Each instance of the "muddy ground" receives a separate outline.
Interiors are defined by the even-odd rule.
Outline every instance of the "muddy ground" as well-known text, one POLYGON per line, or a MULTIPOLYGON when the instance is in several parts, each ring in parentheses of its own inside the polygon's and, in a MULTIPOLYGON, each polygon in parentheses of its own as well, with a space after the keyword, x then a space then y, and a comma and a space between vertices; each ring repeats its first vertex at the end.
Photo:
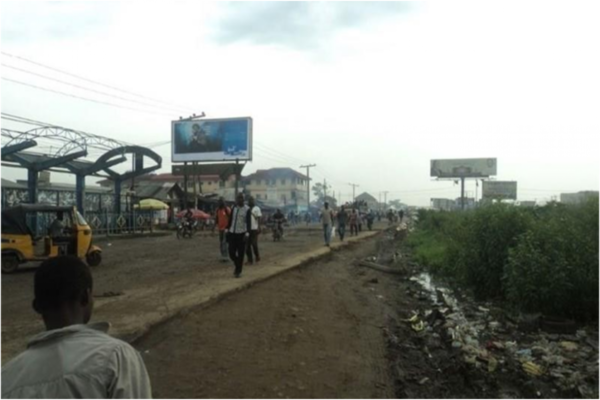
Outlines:
MULTIPOLYGON (((233 275, 233 264, 219 262, 218 235, 202 232, 196 238, 178 240, 172 232, 165 236, 138 238, 109 238, 98 236, 95 241, 103 250, 103 263, 93 269, 97 314, 111 322, 115 320, 115 312, 122 319, 124 313, 133 316, 138 316, 161 307, 165 302, 161 298, 172 299, 178 288, 195 282, 199 288, 211 286, 211 282, 227 280, 233 275), (135 294, 139 300, 143 291, 148 300, 135 303, 127 299, 128 294, 135 294)), ((2 364, 24 349, 28 338, 43 330, 43 325, 39 317, 31 308, 33 297, 33 273, 38 264, 23 265, 15 274, 2 274, 2 364)), ((261 263, 245 267, 248 274, 278 264, 283 260, 323 247, 322 235, 318 223, 307 227, 303 226, 287 228, 285 240, 280 243, 273 243, 269 235, 263 235, 259 238, 262 259, 261 263)))
MULTIPOLYGON (((549 338, 558 344, 565 340, 576 341, 591 370, 586 372, 581 364, 582 381, 568 389, 559 387, 550 367, 540 376, 531 376, 523 370, 520 362, 513 360, 507 350, 492 349, 471 360, 465 357, 464 348, 456 348, 445 330, 447 308, 434 303, 433 297, 416 280, 423 270, 411 262, 398 237, 382 234, 376 239, 356 244, 349 248, 334 252, 326 259, 287 273, 234 295, 207 309, 199 310, 158 327, 136 344, 147 364, 153 382, 154 396, 165 398, 520 398, 597 397, 597 332, 595 341, 575 339, 573 335, 557 335, 549 338), (359 266, 358 261, 373 257, 400 273, 390 274, 359 266), (408 319, 416 313, 426 323, 423 329, 416 329, 408 319), (499 362, 491 371, 488 365, 490 357, 499 362), (428 313, 433 309, 443 312, 428 313)), ((524 349, 544 333, 522 334, 508 324, 502 331, 482 332, 482 340, 515 340, 524 349)), ((485 312, 474 312, 482 306, 463 293, 457 295, 470 320, 492 320, 485 312)), ((566 358, 564 363, 573 365, 574 360, 566 358)))
MULTIPOLYGON (((177 398, 517 398, 598 397, 598 327, 578 327, 577 334, 548 334, 538 331, 524 332, 495 305, 477 303, 463 290, 445 288, 442 282, 423 282, 426 271, 411 261, 410 253, 401 243, 406 231, 389 230, 374 238, 331 252, 323 258, 226 297, 219 302, 167 321, 134 343, 143 355, 152 379, 155 397, 177 398), (365 258, 393 269, 394 273, 386 273, 358 265, 365 258), (539 374, 533 375, 522 368, 525 361, 541 367, 539 374), (446 295, 456 299, 460 305, 447 305, 446 295)), ((155 308, 154 298, 168 288, 172 299, 183 296, 178 285, 196 282, 202 287, 231 279, 232 266, 218 262, 217 239, 209 235, 181 242, 171 236, 140 239, 102 241, 106 258, 102 266, 94 269, 98 302, 105 305, 98 311, 110 320, 118 313, 132 316, 155 308), (118 293, 147 291, 135 302, 123 302, 118 293)), ((33 273, 25 268, 20 274, 2 276, 2 362, 22 349, 28 337, 43 329, 38 317, 30 310, 33 273)), ((312 230, 298 229, 280 244, 262 240, 263 263, 246 268, 249 273, 323 246, 319 229, 315 226, 312 230)))
POLYGON ((394 385, 389 373, 386 357, 386 345, 383 328, 393 310, 380 298, 384 284, 368 282, 376 275, 348 267, 355 258, 370 253, 371 245, 357 245, 350 249, 333 252, 327 259, 272 279, 226 299, 208 309, 195 312, 155 329, 136 345, 143 355, 152 378, 155 397, 172 398, 377 398, 394 397, 394 385))

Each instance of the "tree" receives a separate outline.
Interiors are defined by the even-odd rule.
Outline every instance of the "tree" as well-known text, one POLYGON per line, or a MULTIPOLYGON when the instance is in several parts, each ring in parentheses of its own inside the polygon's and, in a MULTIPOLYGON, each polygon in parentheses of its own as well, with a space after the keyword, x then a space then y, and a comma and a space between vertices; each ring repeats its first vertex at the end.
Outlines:
POLYGON ((332 186, 328 185, 324 187, 323 183, 316 183, 312 188, 315 198, 314 202, 315 206, 319 207, 323 207, 325 201, 327 201, 331 207, 336 207, 337 203, 336 199, 335 199, 329 195, 325 196, 325 189, 329 191, 332 186))
POLYGON ((318 201, 320 200, 322 201, 324 195, 323 184, 319 182, 314 185, 312 189, 315 197, 317 199, 314 201, 318 201))
POLYGON ((394 207, 396 209, 400 209, 405 208, 406 205, 399 200, 401 199, 397 199, 393 200, 390 200, 388 204, 389 204, 390 207, 394 207))

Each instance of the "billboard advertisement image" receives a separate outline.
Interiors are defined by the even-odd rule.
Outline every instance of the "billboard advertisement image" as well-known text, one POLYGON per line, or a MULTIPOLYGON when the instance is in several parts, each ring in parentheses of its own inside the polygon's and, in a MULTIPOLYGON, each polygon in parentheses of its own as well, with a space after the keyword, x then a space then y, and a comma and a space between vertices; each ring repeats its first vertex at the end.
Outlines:
POLYGON ((482 198, 487 199, 496 199, 500 200, 505 199, 517 200, 517 181, 483 181, 482 194, 482 198))
POLYGON ((252 160, 252 120, 249 116, 241 118, 213 119, 172 121, 172 162, 200 162, 234 160, 252 160))
POLYGON ((473 159, 445 159, 431 160, 430 177, 447 178, 474 177, 487 177, 497 175, 497 158, 475 158, 473 159))

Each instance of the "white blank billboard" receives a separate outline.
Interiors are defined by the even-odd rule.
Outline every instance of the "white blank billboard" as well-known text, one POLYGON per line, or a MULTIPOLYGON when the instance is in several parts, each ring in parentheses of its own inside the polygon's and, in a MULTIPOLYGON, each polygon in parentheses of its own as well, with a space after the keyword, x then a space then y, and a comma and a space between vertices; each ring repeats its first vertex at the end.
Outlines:
POLYGON ((475 177, 487 177, 497 175, 497 158, 475 158, 473 159, 443 159, 431 160, 430 177, 446 178, 475 177))
POLYGON ((482 189, 482 197, 485 199, 508 199, 517 200, 517 181, 484 181, 482 189))

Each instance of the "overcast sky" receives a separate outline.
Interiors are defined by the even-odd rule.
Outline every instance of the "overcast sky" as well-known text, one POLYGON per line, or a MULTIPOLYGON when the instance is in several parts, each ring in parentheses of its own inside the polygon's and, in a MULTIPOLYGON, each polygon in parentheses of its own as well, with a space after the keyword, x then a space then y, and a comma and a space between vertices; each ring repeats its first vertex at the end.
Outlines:
MULTIPOLYGON (((599 2, 470 2, 456 1, 413 3, 291 3, 57 2, 1 1, 1 51, 181 107, 137 100, 159 108, 100 95, 7 67, 11 66, 124 97, 129 96, 2 54, 2 77, 57 91, 146 111, 124 109, 69 97, 3 80, 1 86, 2 112, 141 144, 170 140, 170 120, 204 111, 208 117, 252 116, 254 121, 254 161, 246 166, 245 174, 264 168, 288 166, 297 169, 301 163, 317 163, 311 175, 318 180, 326 179, 343 201, 351 198, 350 182, 360 184, 356 193, 389 191, 388 197, 416 205, 429 205, 430 197, 458 197, 461 190, 450 181, 432 181, 428 173, 431 158, 498 158, 498 180, 518 180, 520 200, 546 199, 565 191, 598 190, 599 182, 600 39, 599 2)), ((163 158, 163 172, 170 171, 170 146, 154 148, 163 158)), ((25 172, 2 167, 3 178, 25 178, 25 172)), ((53 180, 74 181, 71 177, 53 175, 53 180)), ((467 192, 475 192, 475 183, 468 183, 467 192)), ((24 128, 3 121, 2 127, 24 128)))

